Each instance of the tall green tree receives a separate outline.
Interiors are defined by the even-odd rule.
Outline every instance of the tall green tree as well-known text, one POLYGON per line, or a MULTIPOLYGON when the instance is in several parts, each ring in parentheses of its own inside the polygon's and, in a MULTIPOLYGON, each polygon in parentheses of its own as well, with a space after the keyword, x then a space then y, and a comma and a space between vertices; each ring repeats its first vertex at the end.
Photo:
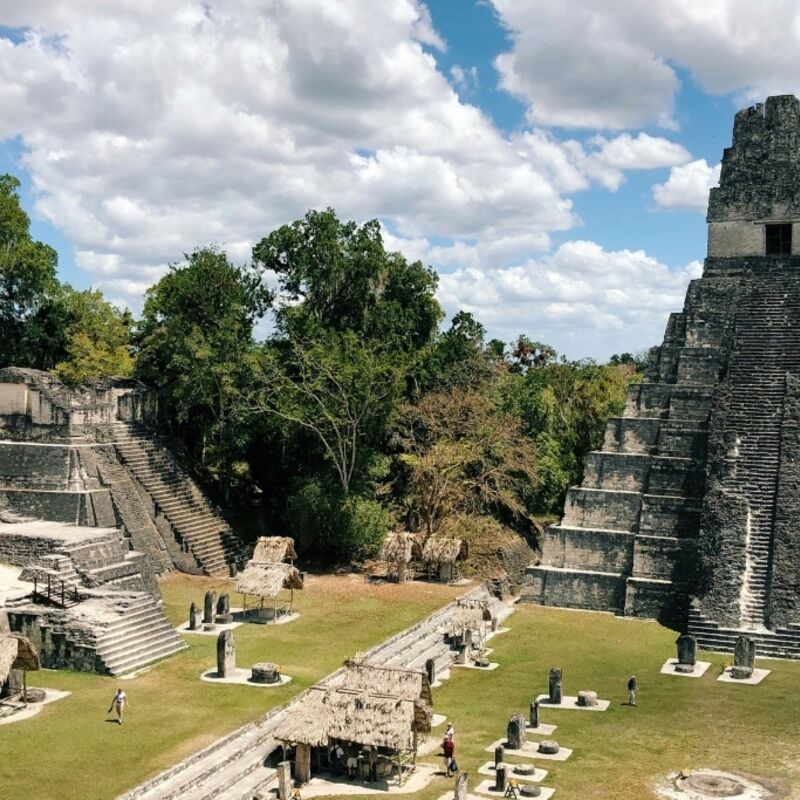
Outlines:
POLYGON ((343 495, 349 495, 359 467, 365 466, 372 448, 380 441, 397 398, 401 373, 382 352, 350 331, 343 333, 328 331, 312 341, 292 342, 283 347, 267 349, 261 364, 259 390, 252 395, 257 401, 257 408, 275 416, 309 433, 315 438, 336 475, 343 495))
POLYGON ((280 227, 261 240, 253 249, 253 263, 261 269, 276 274, 280 288, 276 316, 279 331, 290 338, 300 340, 312 337, 318 329, 342 332, 348 331, 406 352, 415 351, 430 341, 442 316, 441 309, 434 296, 437 283, 437 273, 418 262, 409 263, 400 253, 385 251, 379 221, 372 220, 360 225, 352 221, 342 223, 331 208, 323 211, 310 210, 303 219, 280 227))
POLYGON ((78 291, 65 284, 60 291, 57 304, 61 308, 64 339, 64 358, 55 365, 54 372, 68 384, 75 385, 88 379, 106 376, 127 376, 133 373, 133 360, 131 354, 131 329, 133 321, 130 312, 121 312, 106 301, 101 292, 92 290, 78 291))
POLYGON ((234 265, 222 250, 204 247, 187 256, 185 263, 172 265, 168 273, 147 292, 142 320, 136 337, 139 349, 135 373, 144 381, 157 388, 162 401, 199 464, 217 475, 223 498, 228 499, 233 464, 246 447, 249 432, 246 422, 249 407, 245 392, 253 383, 253 326, 266 310, 272 296, 256 271, 234 265))
POLYGON ((0 366, 17 365, 48 369, 54 365, 53 353, 57 359, 64 349, 61 325, 61 310, 55 305, 59 284, 56 276, 57 256, 53 248, 32 238, 30 234, 30 219, 21 207, 19 194, 20 182, 10 174, 0 175, 0 366))

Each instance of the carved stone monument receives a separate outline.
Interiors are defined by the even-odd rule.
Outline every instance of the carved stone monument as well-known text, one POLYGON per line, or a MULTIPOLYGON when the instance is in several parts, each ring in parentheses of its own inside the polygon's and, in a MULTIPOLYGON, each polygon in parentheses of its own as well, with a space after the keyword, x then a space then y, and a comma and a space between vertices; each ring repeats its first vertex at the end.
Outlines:
POLYGON ((693 673, 695 668, 697 653, 697 641, 693 636, 687 635, 682 635, 676 640, 678 664, 674 667, 676 672, 687 673, 693 673))
POLYGON ((530 727, 535 729, 539 727, 539 717, 540 705, 538 700, 530 703, 529 714, 529 721, 530 727))
POLYGON ((435 681, 436 677, 436 669, 435 660, 431 658, 426 660, 425 669, 429 684, 433 685, 435 681))
POLYGON ((454 800, 467 800, 468 796, 468 774, 465 772, 461 772, 456 779, 454 793, 454 800))
POLYGON ((507 787, 507 770, 505 764, 500 764, 496 766, 495 777, 495 785, 494 790, 502 796, 505 792, 507 787))
POLYGON ((473 646, 473 630, 469 628, 464 631, 463 643, 467 649, 467 653, 470 654, 473 646))
POLYGON ((507 727, 507 748, 514 750, 519 750, 523 748, 526 740, 526 722, 523 714, 515 714, 509 720, 507 727))
POLYGON ((753 673, 756 647, 754 640, 746 636, 742 635, 737 638, 734 654, 734 662, 731 672, 731 677, 737 679, 746 679, 751 677, 753 673))
POLYGON ((216 596, 214 591, 207 591, 204 600, 204 607, 203 624, 213 624, 214 620, 214 609, 216 596))
POLYGON ((501 745, 495 746, 494 757, 495 769, 504 761, 505 755, 505 748, 501 745))
POLYGON ((217 677, 221 678, 225 678, 233 676, 236 670, 235 645, 233 631, 229 630, 225 630, 220 632, 217 639, 217 677))
POLYGON ((563 691, 562 672, 561 668, 551 668, 549 675, 549 686, 548 690, 549 700, 550 704, 561 704, 563 691))
POLYGON ((216 615, 215 620, 217 624, 228 624, 233 621, 233 617, 230 611, 229 593, 222 593, 216 603, 216 615))
POLYGON ((577 699, 577 705, 583 707, 596 707, 598 703, 597 693, 593 691, 583 690, 578 692, 577 699))
POLYGON ((558 753, 560 748, 559 744, 553 740, 544 740, 539 743, 538 748, 538 752, 544 754, 548 754, 553 755, 558 753))
POLYGON ((189 630, 197 630, 199 626, 198 617, 200 612, 198 607, 193 601, 190 606, 189 615, 189 630))
POLYGON ((251 682, 261 684, 274 684, 280 682, 281 678, 279 666, 275 663, 269 662, 261 662, 251 666, 251 682))

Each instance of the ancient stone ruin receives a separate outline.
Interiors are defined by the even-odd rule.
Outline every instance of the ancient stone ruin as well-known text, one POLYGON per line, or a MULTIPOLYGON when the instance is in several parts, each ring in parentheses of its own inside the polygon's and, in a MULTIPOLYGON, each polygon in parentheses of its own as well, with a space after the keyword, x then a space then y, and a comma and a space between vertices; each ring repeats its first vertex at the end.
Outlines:
POLYGON ((756 646, 754 640, 745 636, 739 636, 736 642, 734 653, 734 661, 731 670, 731 677, 740 680, 752 677, 754 668, 756 646))
POLYGON ((235 676, 236 670, 236 656, 235 643, 233 631, 229 630, 225 630, 219 633, 216 646, 217 658, 217 678, 229 678, 235 676))
POLYGON ((132 671, 186 647, 164 616, 157 584, 157 577, 177 568, 192 572, 229 576, 239 562, 240 548, 229 527, 180 467, 167 444, 153 433, 156 416, 155 397, 139 383, 129 379, 104 379, 72 390, 46 372, 11 367, 0 370, 0 562, 19 570, 17 578, 30 588, 8 597, 0 611, 1 623, 29 638, 39 650, 43 666, 118 674, 132 671))
POLYGON ((678 662, 675 667, 675 672, 690 673, 694 672, 697 659, 697 642, 694 637, 687 635, 680 635, 676 641, 677 653, 677 658, 678 662))
POLYGON ((548 701, 552 704, 561 704, 563 694, 562 671, 560 668, 551 668, 549 672, 548 687, 548 701))
POLYGON ((507 727, 507 747, 512 750, 520 750, 524 747, 526 740, 526 721, 524 716, 520 714, 515 714, 509 720, 507 727))
POLYGON ((602 450, 587 455, 582 486, 569 489, 562 520, 545 533, 541 563, 528 569, 523 599, 542 604, 614 611, 686 624, 702 648, 731 650, 740 632, 747 631, 766 655, 800 656, 800 540, 795 533, 800 516, 800 221, 800 103, 794 96, 778 96, 736 114, 732 146, 724 151, 720 185, 710 193, 708 251, 702 276, 690 283, 683 311, 670 316, 662 346, 653 349, 644 383, 631 385, 623 415, 609 421, 602 450))

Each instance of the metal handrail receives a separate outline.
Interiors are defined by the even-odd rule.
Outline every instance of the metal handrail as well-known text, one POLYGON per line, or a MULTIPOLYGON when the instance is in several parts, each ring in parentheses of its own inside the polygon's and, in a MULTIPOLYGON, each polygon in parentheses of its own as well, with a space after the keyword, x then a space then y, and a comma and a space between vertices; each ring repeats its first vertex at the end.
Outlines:
POLYGON ((78 585, 67 584, 63 579, 53 577, 49 572, 42 570, 34 571, 33 578, 34 588, 33 595, 45 598, 50 601, 60 602, 61 606, 65 607, 68 598, 79 602, 82 598, 78 585), (39 590, 39 581, 44 579, 46 577, 46 593, 39 590))

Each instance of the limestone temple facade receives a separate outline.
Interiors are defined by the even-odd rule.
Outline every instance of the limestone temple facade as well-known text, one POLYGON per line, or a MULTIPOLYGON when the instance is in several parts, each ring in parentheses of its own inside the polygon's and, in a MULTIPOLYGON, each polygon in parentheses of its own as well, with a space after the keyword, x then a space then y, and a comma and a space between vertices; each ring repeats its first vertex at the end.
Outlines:
POLYGON ((73 391, 45 372, 17 368, 0 369, 0 627, 25 634, 38 647, 44 667, 65 667, 116 674, 128 672, 186 647, 163 614, 156 578, 176 568, 193 573, 230 576, 242 562, 242 550, 229 526, 195 483, 183 471, 167 443, 152 433, 156 417, 155 398, 134 380, 107 379, 73 391))
POLYGON ((739 631, 756 639, 760 653, 800 658, 800 275, 800 103, 794 96, 777 96, 735 115, 732 146, 724 150, 720 184, 710 192, 708 250, 702 277, 689 284, 683 311, 670 316, 662 346, 653 349, 644 383, 630 385, 623 415, 609 421, 602 450, 588 454, 582 485, 569 489, 562 520, 547 530, 540 564, 528 569, 522 597, 529 602, 654 617, 686 625, 703 648, 731 650, 739 631))

